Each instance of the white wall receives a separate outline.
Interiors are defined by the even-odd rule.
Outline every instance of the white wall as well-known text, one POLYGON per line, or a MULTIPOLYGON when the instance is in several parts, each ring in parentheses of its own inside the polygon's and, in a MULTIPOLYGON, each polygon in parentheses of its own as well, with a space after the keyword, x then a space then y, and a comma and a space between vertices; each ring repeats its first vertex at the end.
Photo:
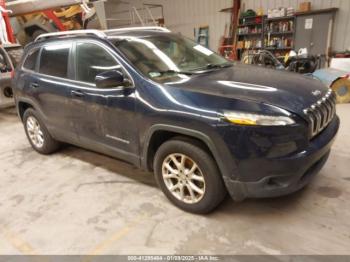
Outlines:
POLYGON ((194 39, 194 28, 209 25, 209 47, 217 51, 219 44, 219 39, 223 36, 225 28, 225 24, 230 24, 231 17, 229 13, 218 12, 222 9, 232 6, 232 0, 159 0, 151 2, 154 2, 165 5, 164 14, 167 27, 173 31, 180 32, 190 38, 194 39))
MULTIPOLYGON (((225 24, 230 24, 230 13, 220 13, 219 10, 232 6, 233 0, 128 0, 133 6, 142 6, 142 2, 147 3, 162 4, 164 7, 164 14, 167 27, 176 32, 180 32, 189 37, 194 39, 193 32, 194 28, 205 25, 209 25, 210 29, 210 47, 216 51, 218 47, 220 38, 224 32, 225 24)), ((308 0, 312 2, 312 9, 321 9, 333 7, 340 8, 337 14, 336 18, 332 45, 334 50, 339 51, 350 50, 350 0, 308 0)), ((262 6, 266 14, 268 8, 283 7, 293 6, 297 10, 300 3, 306 0, 242 0, 242 4, 245 9, 252 9, 256 10, 262 6)), ((107 10, 111 15, 114 10, 107 10)), ((108 0, 113 3, 119 0, 108 0)))
MULTIPOLYGON (((200 26, 204 26, 209 25, 209 37, 210 47, 216 51, 218 48, 220 37, 224 34, 225 24, 230 24, 230 14, 219 12, 222 8, 232 7, 232 0, 129 0, 132 6, 140 7, 143 3, 162 4, 164 7, 164 14, 166 26, 174 32, 180 32, 184 35, 194 40, 194 28, 198 28, 200 26)), ((118 0, 108 0, 108 5, 110 9, 117 10, 117 6, 124 9, 128 6, 117 4, 118 0), (113 1, 115 4, 115 8, 110 8, 113 1)), ((113 16, 113 10, 107 10, 107 17, 113 16)), ((155 14, 156 18, 157 14, 155 14)))

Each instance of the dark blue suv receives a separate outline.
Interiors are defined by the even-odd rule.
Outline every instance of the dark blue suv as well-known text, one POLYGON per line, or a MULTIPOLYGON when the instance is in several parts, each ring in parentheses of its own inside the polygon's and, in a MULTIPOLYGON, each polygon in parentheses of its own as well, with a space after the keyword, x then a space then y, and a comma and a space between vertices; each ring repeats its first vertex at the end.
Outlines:
POLYGON ((333 93, 318 81, 295 74, 230 62, 210 50, 164 28, 128 28, 105 31, 86 30, 42 35, 25 48, 25 56, 17 70, 14 82, 14 92, 19 115, 23 122, 29 141, 35 150, 43 154, 50 154, 57 150, 62 142, 76 145, 124 160, 144 169, 154 171, 157 182, 165 194, 176 206, 193 213, 206 213, 214 209, 224 198, 228 191, 236 202, 247 198, 274 197, 292 193, 304 187, 319 171, 326 162, 339 126, 339 120, 335 112, 336 99, 333 93))

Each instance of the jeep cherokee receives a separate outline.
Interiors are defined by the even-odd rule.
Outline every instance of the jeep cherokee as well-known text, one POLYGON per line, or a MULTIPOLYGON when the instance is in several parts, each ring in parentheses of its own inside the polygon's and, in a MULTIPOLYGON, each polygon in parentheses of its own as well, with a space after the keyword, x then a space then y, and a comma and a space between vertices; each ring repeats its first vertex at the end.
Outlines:
POLYGON ((14 93, 19 116, 24 124, 26 134, 33 148, 43 154, 54 153, 62 142, 75 145, 118 158, 155 173, 157 183, 169 200, 184 210, 195 213, 206 213, 218 206, 228 192, 234 200, 240 201, 246 198, 274 197, 292 193, 304 187, 320 170, 326 162, 339 126, 339 119, 336 115, 335 97, 332 91, 316 80, 295 74, 230 62, 210 50, 164 28, 128 28, 105 31, 88 30, 46 34, 40 36, 25 48, 25 55, 17 69, 14 81, 14 93))

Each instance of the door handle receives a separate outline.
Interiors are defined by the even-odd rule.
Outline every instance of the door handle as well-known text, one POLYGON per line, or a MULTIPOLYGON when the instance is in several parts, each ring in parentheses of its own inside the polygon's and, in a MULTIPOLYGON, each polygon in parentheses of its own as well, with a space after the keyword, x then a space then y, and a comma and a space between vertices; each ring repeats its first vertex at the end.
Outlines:
POLYGON ((31 83, 30 86, 30 88, 38 88, 39 86, 39 84, 37 83, 31 83))
POLYGON ((71 91, 71 95, 74 97, 78 97, 79 98, 84 97, 84 93, 81 91, 71 91))

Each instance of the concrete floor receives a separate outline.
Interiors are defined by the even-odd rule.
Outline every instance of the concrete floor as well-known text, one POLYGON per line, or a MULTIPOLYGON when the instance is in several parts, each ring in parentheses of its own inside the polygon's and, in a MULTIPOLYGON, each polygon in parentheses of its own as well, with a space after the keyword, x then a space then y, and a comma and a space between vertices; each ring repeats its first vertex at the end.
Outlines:
POLYGON ((26 139, 22 126, 13 110, 0 111, 0 254, 175 254, 350 254, 350 121, 349 117, 350 105, 341 105, 337 108, 342 120, 342 126, 329 161, 319 175, 305 190, 290 196, 277 199, 251 200, 236 204, 228 198, 217 211, 207 216, 198 216, 185 213, 171 205, 157 188, 152 175, 138 170, 127 164, 111 158, 69 146, 53 156, 42 156, 33 151, 26 139))

